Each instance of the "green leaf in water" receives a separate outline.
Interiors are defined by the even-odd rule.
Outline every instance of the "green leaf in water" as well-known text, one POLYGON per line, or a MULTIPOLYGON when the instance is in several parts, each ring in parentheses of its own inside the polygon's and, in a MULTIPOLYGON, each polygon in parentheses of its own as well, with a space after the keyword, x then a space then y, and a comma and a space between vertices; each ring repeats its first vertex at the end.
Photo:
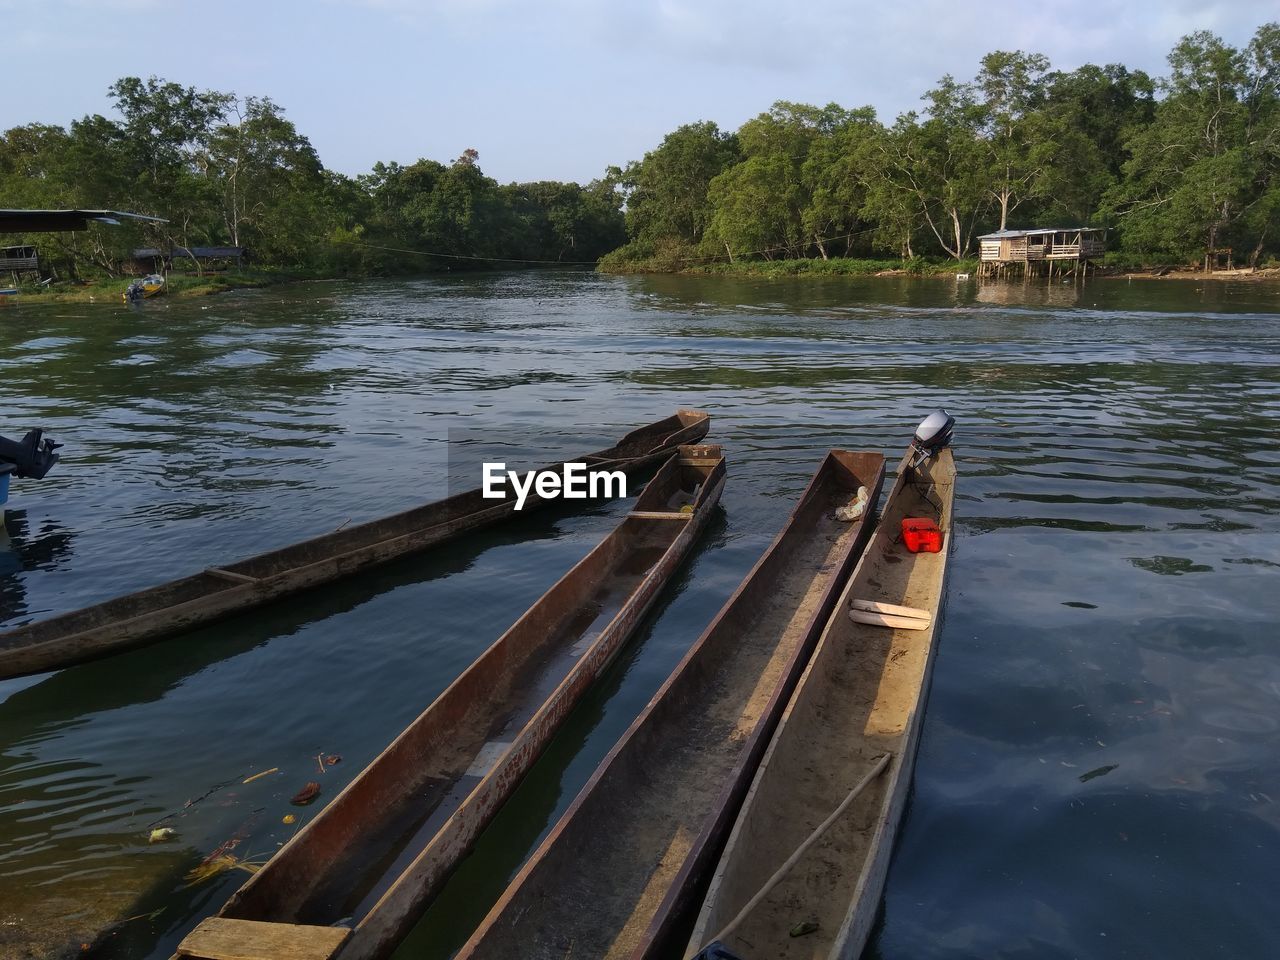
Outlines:
POLYGON ((1119 764, 1109 764, 1091 770, 1079 776, 1079 781, 1083 783, 1105 775, 1118 768, 1119 764))
POLYGON ((1211 572, 1214 568, 1208 565, 1195 563, 1188 558, 1164 556, 1158 555, 1150 558, 1133 557, 1127 558, 1137 567, 1159 575, 1176 576, 1199 572, 1211 572))

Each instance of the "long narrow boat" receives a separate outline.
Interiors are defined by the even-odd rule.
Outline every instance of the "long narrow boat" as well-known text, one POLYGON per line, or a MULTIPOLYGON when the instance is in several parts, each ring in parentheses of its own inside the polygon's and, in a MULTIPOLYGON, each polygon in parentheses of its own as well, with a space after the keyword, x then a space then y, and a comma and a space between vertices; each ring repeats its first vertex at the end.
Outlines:
POLYGON ((716 857, 778 717, 802 671, 844 581, 866 544, 885 466, 882 455, 833 451, 826 457, 782 531, 591 778, 458 956, 469 958, 616 958, 643 954, 674 938, 673 927, 716 857), (854 500, 860 487, 867 488, 866 518, 844 523, 834 513, 854 500))
POLYGON ((325 958, 340 952, 343 960, 386 956, 409 930, 428 901, 536 759, 571 708, 619 650, 706 525, 724 484, 725 465, 718 446, 683 446, 648 485, 619 527, 572 569, 483 654, 380 755, 228 901, 217 917, 206 920, 179 946, 178 955, 198 957, 325 958))
POLYGON ((904 459, 877 532, 845 590, 761 764, 715 874, 694 929, 687 956, 718 939, 731 952, 749 960, 768 958, 860 957, 878 908, 893 844, 908 793, 933 660, 949 548, 955 470, 950 450, 944 449, 918 468, 904 459), (944 535, 942 552, 912 554, 899 541, 904 517, 933 519, 944 535), (800 937, 790 933, 800 925, 813 931, 800 937), (815 829, 830 819, 825 833, 815 829))
MULTIPOLYGON (((125 650, 267 602, 277 598, 341 578, 437 544, 513 516, 516 495, 488 499, 477 489, 374 521, 348 527, 306 541, 39 622, 0 632, 0 679, 55 669, 125 650)), ((627 434, 615 446, 575 459, 594 470, 633 472, 668 459, 680 445, 696 443, 707 434, 711 419, 705 412, 684 410, 627 434)), ((545 502, 531 492, 521 512, 545 502)), ((559 473, 563 464, 545 468, 559 473)))

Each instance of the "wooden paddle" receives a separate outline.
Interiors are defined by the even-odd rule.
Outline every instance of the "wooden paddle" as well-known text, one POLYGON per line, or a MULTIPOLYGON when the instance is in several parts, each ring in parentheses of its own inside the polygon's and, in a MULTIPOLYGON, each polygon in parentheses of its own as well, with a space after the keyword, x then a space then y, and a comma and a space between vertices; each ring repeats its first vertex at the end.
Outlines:
POLYGON ((854 622, 900 629, 915 630, 924 630, 930 627, 932 620, 930 611, 875 601, 856 598, 850 601, 849 618, 854 622))
POLYGON ((867 612, 915 620, 922 620, 927 624, 933 619, 930 612, 926 610, 869 600, 855 598, 849 602, 852 609, 867 612))

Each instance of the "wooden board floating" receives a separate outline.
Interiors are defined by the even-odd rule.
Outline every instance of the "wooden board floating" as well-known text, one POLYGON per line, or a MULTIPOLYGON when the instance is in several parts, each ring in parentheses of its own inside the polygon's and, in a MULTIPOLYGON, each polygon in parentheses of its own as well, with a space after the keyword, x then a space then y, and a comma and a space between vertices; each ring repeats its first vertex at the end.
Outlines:
MULTIPOLYGON (((335 532, 56 617, 0 632, 0 679, 56 669, 132 648, 321 584, 329 583, 514 516, 515 493, 502 500, 485 498, 479 489, 374 521, 345 527, 335 532)), ((633 472, 669 459, 681 444, 694 444, 707 434, 711 418, 705 412, 680 409, 676 414, 628 433, 613 447, 574 459, 596 468, 633 472)), ((546 502, 531 493, 521 514, 546 502)), ((563 464, 545 468, 559 472, 563 464)))
POLYGON ((860 957, 878 908, 896 832, 907 798, 935 648, 935 632, 943 593, 947 553, 911 553, 894 541, 902 516, 934 516, 949 543, 955 469, 950 450, 944 450, 916 470, 904 458, 877 531, 844 591, 840 606, 873 594, 929 614, 927 624, 915 617, 889 630, 840 615, 833 616, 822 633, 811 661, 791 698, 755 776, 714 875, 684 954, 691 957, 734 920, 844 799, 853 801, 764 897, 751 907, 724 941, 726 948, 745 957, 771 958, 860 957), (790 937, 790 930, 804 921, 816 921, 817 929, 803 937, 790 937), (887 753, 890 757, 882 773, 869 775, 887 753), (859 794, 852 790, 864 778, 868 784, 859 794))
POLYGON ((878 498, 885 464, 881 454, 832 451, 823 462, 782 531, 597 770, 460 953, 458 958, 603 958, 659 956, 684 948, 676 933, 708 868, 713 864, 776 721, 834 607, 837 594, 867 541, 870 524, 841 522, 833 514, 862 485, 868 489, 872 506, 878 498))
MULTIPOLYGON (((618 527, 532 606, 367 767, 223 906, 220 918, 326 926, 350 917, 354 926, 340 953, 343 960, 385 957, 410 930, 423 909, 541 753, 565 717, 628 639, 703 531, 724 487, 725 469, 719 446, 683 446, 658 472, 618 527), (679 513, 685 522, 672 523, 668 515, 679 513)), ((204 957, 187 939, 178 955, 204 957)))

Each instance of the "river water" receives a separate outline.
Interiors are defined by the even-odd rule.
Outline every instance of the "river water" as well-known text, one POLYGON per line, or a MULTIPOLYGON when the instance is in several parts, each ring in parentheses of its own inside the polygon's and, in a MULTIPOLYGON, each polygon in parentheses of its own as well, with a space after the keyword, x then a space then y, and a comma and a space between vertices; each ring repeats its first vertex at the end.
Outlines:
MULTIPOLYGON (((707 408, 729 459, 729 482, 709 533, 625 653, 577 710, 397 957, 448 957, 776 532, 828 447, 902 450, 919 418, 938 405, 957 415, 957 525, 946 612, 913 791, 870 954, 881 958, 1274 957, 1280 929, 1274 898, 1280 847, 1280 323, 1276 285, 1106 280, 1077 285, 994 286, 901 279, 765 281, 499 273, 396 282, 305 284, 182 302, 0 308, 0 430, 10 436, 39 423, 65 443, 64 460, 44 483, 14 482, 7 545, 0 544, 0 625, 16 625, 442 496, 449 439, 488 437, 531 466, 541 449, 583 453, 681 405, 707 408)), ((330 798, 626 511, 618 502, 530 516, 441 551, 139 651, 49 675, 0 682, 0 957, 73 955, 118 920, 99 956, 162 957, 249 875, 236 867, 192 883, 186 876, 216 849, 259 863, 317 809, 290 807, 289 798, 310 779, 330 798), (165 842, 147 842, 156 822, 178 831, 165 842), (343 757, 321 774, 316 754, 343 757)))

